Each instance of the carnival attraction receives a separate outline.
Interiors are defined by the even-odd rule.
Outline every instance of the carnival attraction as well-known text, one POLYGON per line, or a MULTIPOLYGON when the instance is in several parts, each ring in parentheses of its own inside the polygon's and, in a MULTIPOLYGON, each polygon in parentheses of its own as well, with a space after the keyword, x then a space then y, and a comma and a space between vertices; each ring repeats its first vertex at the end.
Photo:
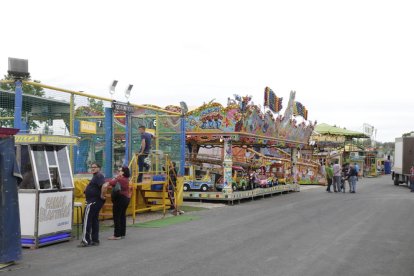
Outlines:
MULTIPOLYGON (((309 149, 309 138, 313 131, 315 124, 298 123, 294 116, 300 115, 305 117, 303 105, 299 115, 297 110, 298 102, 295 101, 295 92, 291 92, 284 115, 274 115, 275 111, 280 112, 282 99, 276 97, 271 89, 265 88, 265 105, 269 106, 269 110, 263 112, 259 106, 252 103, 250 96, 242 97, 235 95, 234 99, 229 98, 226 107, 216 102, 207 103, 187 113, 186 120, 186 142, 187 146, 186 167, 195 167, 198 174, 195 178, 202 179, 203 175, 213 175, 214 187, 208 190, 188 189, 184 192, 184 199, 211 200, 227 201, 232 203, 236 200, 290 191, 298 191, 300 182, 315 175, 319 165, 309 159, 302 158, 301 152, 309 149), (277 104, 269 105, 269 89, 272 93, 270 99, 277 104)), ((188 181, 185 185, 191 186, 188 181)))
MULTIPOLYGON (((359 176, 366 176, 368 171, 372 166, 368 165, 369 160, 366 148, 355 139, 362 139, 369 138, 366 134, 322 123, 317 125, 310 139, 314 147, 313 157, 314 161, 319 163, 322 167, 336 161, 341 165, 350 164, 356 164, 360 167, 359 176)), ((320 174, 322 175, 320 184, 326 185, 325 176, 325 172, 323 169, 320 174)))
MULTIPOLYGON (((138 126, 143 125, 157 137, 152 149, 157 153, 153 161, 154 167, 154 183, 150 183, 149 190, 153 190, 161 171, 166 175, 172 163, 176 163, 177 173, 182 176, 184 168, 183 154, 185 147, 184 125, 185 121, 180 107, 168 105, 165 109, 150 105, 138 105, 47 85, 25 79, 26 75, 1 81, 0 100, 0 126, 13 126, 20 131, 17 145, 18 161, 27 177, 20 188, 19 199, 21 208, 30 209, 22 220, 22 245, 33 248, 71 238, 73 195, 77 205, 84 202, 84 189, 92 176, 88 166, 93 162, 100 163, 107 178, 111 178, 118 167, 125 164, 133 167, 136 163, 135 154, 138 150, 141 138, 137 131, 138 126), (51 206, 61 206, 61 213, 50 211, 44 206, 45 202, 51 206), (48 219, 54 217, 66 218, 58 222, 48 219), (67 152, 67 162, 63 161, 63 152, 67 152), (164 159, 160 157, 159 152, 163 152, 164 159), (70 212, 66 209, 70 204, 70 212)), ((134 215, 138 212, 159 209, 156 205, 162 205, 163 212, 172 205, 178 210, 182 188, 179 175, 174 184, 169 184, 171 177, 163 177, 162 184, 167 192, 163 193, 156 189, 155 193, 141 192, 147 188, 136 187, 136 179, 131 179, 131 190, 134 194, 129 213, 134 215)), ((112 206, 109 201, 101 213, 101 219, 108 218, 108 209, 112 206)), ((76 215, 73 220, 79 224, 82 218, 76 215)))

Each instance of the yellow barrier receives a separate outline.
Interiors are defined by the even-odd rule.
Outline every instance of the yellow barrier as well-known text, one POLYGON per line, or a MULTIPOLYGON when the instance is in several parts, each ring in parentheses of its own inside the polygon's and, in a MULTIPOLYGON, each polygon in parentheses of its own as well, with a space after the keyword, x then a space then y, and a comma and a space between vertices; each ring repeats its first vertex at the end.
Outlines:
MULTIPOLYGON (((138 184, 130 184, 131 200, 127 210, 127 215, 131 215, 144 212, 160 210, 163 210, 164 208, 160 206, 162 198, 164 196, 165 200, 165 204, 167 208, 171 205, 168 196, 167 191, 163 196, 161 191, 151 191, 151 183, 147 184, 141 184, 138 190, 138 184), (149 208, 142 191, 147 191, 144 193, 155 200, 156 202, 152 208, 149 208)), ((82 210, 83 211, 85 204, 85 200, 84 191, 90 180, 88 179, 75 178, 74 181, 75 186, 74 197, 75 197, 74 202, 79 202, 83 203, 82 210)), ((100 219, 112 219, 112 203, 110 194, 112 189, 108 189, 107 198, 103 208, 100 213, 100 219)), ((176 204, 179 208, 183 203, 183 191, 184 177, 177 177, 176 194, 176 204)), ((82 223, 76 216, 74 216, 74 223, 82 223)), ((135 221, 135 215, 134 218, 135 221)))

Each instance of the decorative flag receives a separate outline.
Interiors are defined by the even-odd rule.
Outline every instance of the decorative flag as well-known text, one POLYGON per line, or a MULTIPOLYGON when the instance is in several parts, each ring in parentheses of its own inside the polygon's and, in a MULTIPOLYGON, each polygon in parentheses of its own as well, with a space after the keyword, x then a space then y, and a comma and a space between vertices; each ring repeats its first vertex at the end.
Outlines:
POLYGON ((282 104, 283 98, 281 97, 282 98, 277 97, 273 91, 268 87, 265 88, 264 99, 264 104, 265 108, 266 106, 272 111, 276 113, 281 112, 279 111, 283 108, 282 104))
POLYGON ((301 116, 306 120, 307 120, 308 114, 308 110, 305 108, 306 107, 299 102, 295 102, 293 108, 293 115, 296 116, 301 116))

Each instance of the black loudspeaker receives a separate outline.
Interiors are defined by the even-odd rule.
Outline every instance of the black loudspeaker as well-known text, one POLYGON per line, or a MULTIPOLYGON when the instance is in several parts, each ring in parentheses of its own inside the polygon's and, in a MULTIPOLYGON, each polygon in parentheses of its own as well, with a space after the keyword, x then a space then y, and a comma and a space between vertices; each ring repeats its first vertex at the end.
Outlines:
POLYGON ((23 59, 11 58, 9 56, 8 61, 8 73, 14 77, 15 78, 26 78, 29 76, 28 65, 28 61, 27 59, 23 59))

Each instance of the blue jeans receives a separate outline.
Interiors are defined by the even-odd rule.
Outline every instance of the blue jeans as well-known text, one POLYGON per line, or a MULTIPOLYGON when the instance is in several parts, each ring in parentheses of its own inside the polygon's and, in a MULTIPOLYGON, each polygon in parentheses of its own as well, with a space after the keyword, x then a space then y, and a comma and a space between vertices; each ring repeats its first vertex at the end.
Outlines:
POLYGON ((148 154, 142 154, 138 156, 138 166, 139 170, 138 179, 138 183, 142 182, 143 175, 145 164, 145 158, 148 157, 148 154))
POLYGON ((340 192, 341 190, 341 176, 334 176, 333 181, 333 185, 335 193, 336 191, 340 192))
POLYGON ((411 192, 414 192, 414 179, 410 179, 410 184, 411 192))
POLYGON ((355 191, 356 187, 356 183, 357 177, 355 176, 350 176, 349 179, 350 186, 351 192, 355 192, 356 190, 355 191))

